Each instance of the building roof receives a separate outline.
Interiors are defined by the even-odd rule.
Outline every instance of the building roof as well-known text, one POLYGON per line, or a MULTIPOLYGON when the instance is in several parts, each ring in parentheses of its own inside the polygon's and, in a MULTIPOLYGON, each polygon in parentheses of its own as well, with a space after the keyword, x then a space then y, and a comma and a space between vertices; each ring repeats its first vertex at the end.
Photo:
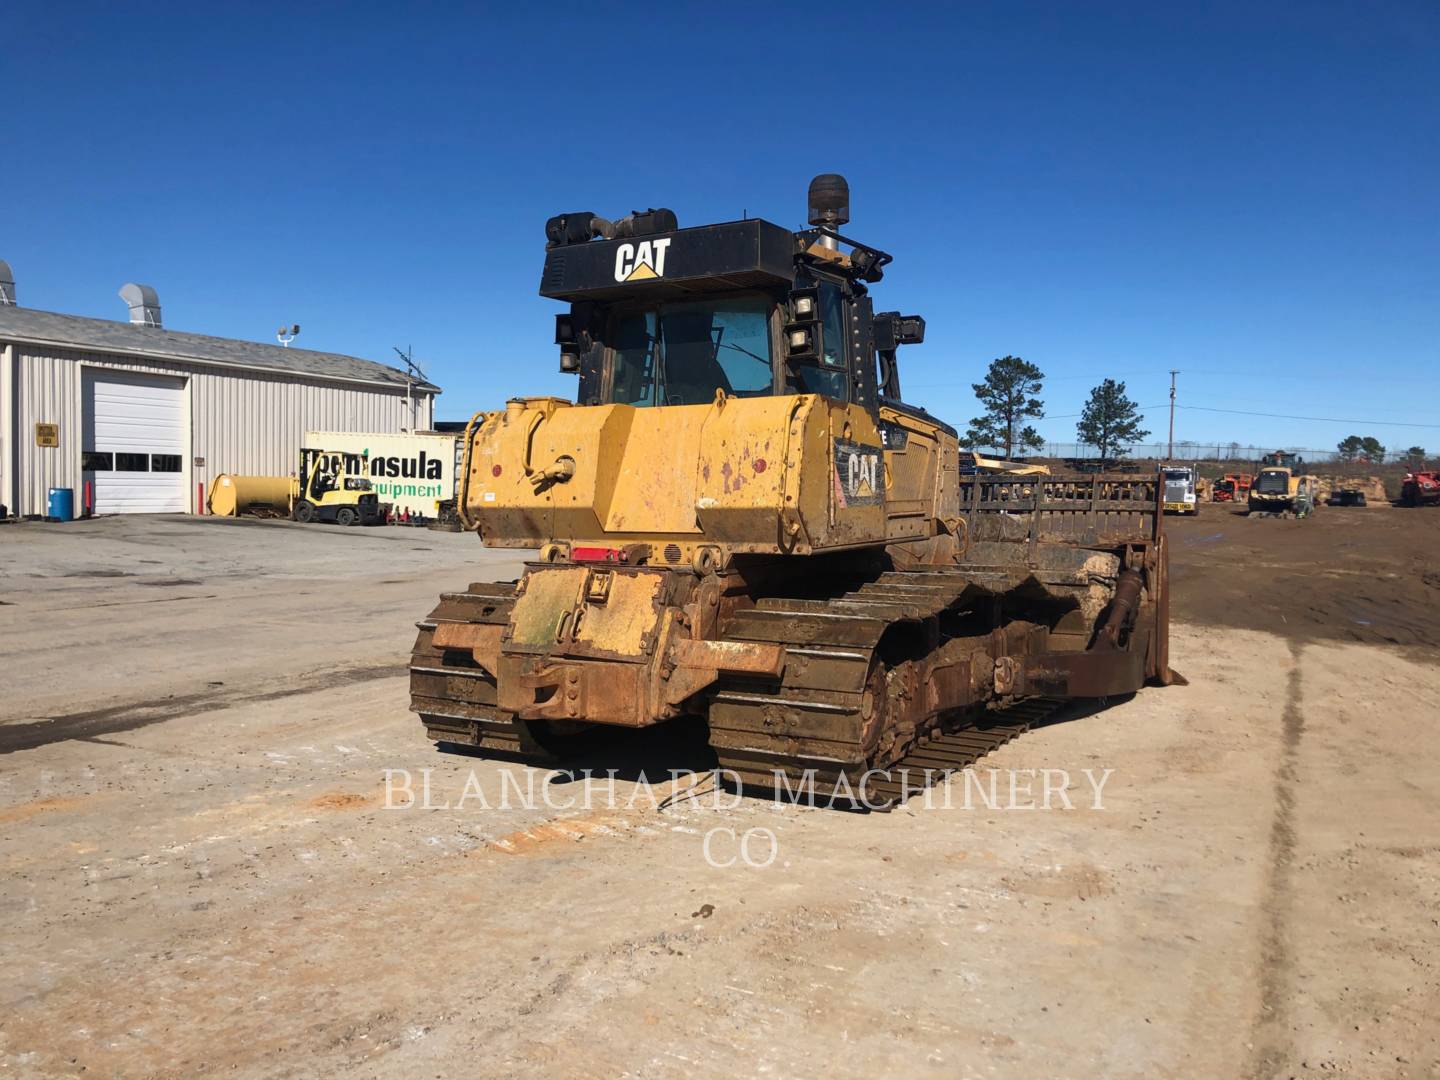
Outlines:
MULTIPOLYGON (((260 370, 326 379, 405 387, 407 373, 389 365, 345 355, 185 332, 13 306, 0 306, 0 340, 260 370)), ((428 382, 416 380, 413 389, 438 393, 440 388, 428 382)))

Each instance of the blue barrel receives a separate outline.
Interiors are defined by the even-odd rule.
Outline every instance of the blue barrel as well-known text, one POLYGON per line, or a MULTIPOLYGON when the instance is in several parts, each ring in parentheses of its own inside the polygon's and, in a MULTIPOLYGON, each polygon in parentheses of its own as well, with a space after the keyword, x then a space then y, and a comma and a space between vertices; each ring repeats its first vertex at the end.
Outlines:
POLYGON ((48 520, 70 521, 74 519, 74 494, 73 489, 65 488, 50 488, 48 491, 47 510, 46 516, 48 520))

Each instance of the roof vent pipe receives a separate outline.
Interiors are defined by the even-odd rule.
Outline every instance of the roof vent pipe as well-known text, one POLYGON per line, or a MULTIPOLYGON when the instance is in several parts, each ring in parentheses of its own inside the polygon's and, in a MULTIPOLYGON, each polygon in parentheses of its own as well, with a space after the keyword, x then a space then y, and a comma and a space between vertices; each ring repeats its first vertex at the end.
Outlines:
POLYGON ((156 291, 150 286, 131 283, 126 283, 117 294, 130 306, 130 324, 159 328, 162 326, 160 305, 156 291))
POLYGON ((12 270, 7 262, 0 260, 0 306, 16 306, 15 285, 12 270))

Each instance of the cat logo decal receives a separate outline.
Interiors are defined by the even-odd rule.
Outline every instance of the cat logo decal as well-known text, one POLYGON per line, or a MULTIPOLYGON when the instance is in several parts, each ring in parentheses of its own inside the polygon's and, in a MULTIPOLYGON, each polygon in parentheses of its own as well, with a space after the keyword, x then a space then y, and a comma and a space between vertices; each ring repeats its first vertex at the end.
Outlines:
POLYGON ((664 277, 666 254, 672 238, 665 237, 633 243, 628 242, 620 244, 616 250, 614 277, 617 282, 639 281, 664 277))

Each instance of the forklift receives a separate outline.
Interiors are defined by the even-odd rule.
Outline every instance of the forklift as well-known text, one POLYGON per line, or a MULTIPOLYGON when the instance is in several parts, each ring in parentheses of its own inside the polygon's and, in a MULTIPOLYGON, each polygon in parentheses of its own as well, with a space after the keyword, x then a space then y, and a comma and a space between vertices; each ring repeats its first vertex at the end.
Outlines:
MULTIPOLYGON (((301 523, 324 522, 345 526, 377 524, 381 521, 378 497, 369 478, 362 475, 350 475, 346 453, 302 450, 297 475, 291 479, 290 514, 292 520, 301 523), (322 463, 328 463, 330 468, 322 468, 322 463)), ((364 472, 363 465, 355 471, 364 472)))

